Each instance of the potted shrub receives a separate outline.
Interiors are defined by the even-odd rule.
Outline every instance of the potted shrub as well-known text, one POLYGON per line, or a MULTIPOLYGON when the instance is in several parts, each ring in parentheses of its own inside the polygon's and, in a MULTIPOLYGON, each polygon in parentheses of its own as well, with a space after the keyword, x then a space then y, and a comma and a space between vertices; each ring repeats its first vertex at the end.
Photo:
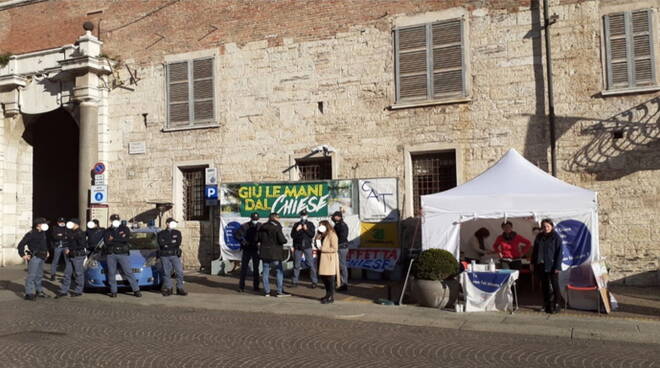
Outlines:
POLYGON ((456 301, 460 287, 460 283, 453 278, 459 273, 459 265, 455 258, 450 252, 440 249, 429 249, 424 251, 417 257, 413 263, 412 273, 414 277, 414 288, 417 299, 422 306, 438 308, 444 308, 453 305, 456 301))

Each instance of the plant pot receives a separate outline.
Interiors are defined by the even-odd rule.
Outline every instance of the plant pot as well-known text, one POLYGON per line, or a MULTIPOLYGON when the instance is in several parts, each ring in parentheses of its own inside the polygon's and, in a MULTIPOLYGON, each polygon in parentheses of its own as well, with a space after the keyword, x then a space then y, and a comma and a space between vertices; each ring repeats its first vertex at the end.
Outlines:
POLYGON ((453 278, 442 281, 434 280, 415 280, 414 284, 415 294, 418 301, 421 306, 436 308, 442 309, 452 305, 456 302, 460 288, 460 284, 453 278))

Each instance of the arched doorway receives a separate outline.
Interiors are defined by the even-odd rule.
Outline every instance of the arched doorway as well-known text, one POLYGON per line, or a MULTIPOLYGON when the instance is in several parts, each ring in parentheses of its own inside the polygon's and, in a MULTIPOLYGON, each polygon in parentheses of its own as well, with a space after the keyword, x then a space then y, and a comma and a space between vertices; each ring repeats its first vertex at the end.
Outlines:
POLYGON ((79 172, 79 129, 77 123, 67 110, 61 108, 56 110, 33 117, 28 124, 25 138, 33 147, 33 198, 32 207, 34 217, 44 217, 52 221, 61 216, 68 219, 78 216, 79 188, 78 176, 79 172))

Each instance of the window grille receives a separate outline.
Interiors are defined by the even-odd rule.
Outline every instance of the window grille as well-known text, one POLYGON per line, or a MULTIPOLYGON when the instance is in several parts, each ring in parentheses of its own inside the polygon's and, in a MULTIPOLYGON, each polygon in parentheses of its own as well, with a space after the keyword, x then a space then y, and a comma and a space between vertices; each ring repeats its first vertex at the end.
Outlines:
POLYGON ((456 166, 455 151, 444 152, 412 154, 412 169, 414 209, 416 215, 420 213, 421 205, 420 197, 423 195, 431 194, 447 190, 456 186, 456 166))

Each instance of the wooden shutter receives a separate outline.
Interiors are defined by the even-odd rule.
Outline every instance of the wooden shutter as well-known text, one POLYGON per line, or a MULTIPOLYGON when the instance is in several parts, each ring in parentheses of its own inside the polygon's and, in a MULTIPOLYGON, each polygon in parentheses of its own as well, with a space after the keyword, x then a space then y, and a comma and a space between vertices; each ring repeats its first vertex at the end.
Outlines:
POLYGON ((214 99, 213 68, 213 58, 193 60, 193 83, 192 87, 193 95, 193 120, 195 124, 200 123, 207 123, 214 120, 214 99))
POLYGON ((653 48, 652 21, 650 10, 638 10, 640 11, 616 13, 605 16, 606 60, 608 89, 627 88, 655 84, 655 64, 653 48))
POLYGON ((168 120, 169 126, 177 126, 188 125, 190 121, 189 106, 189 93, 188 62, 179 62, 168 64, 167 68, 168 88, 168 120))
POLYGON ((462 22, 461 20, 452 20, 432 24, 432 45, 433 69, 432 76, 434 97, 448 97, 454 95, 464 95, 464 72, 462 22))
POLYGON ((632 54, 633 80, 635 86, 651 85, 655 82, 653 46, 652 40, 651 13, 649 10, 633 11, 631 16, 632 26, 632 33, 631 37, 632 45, 632 54))
POLYGON ((397 30, 397 37, 398 74, 398 99, 402 100, 413 99, 424 99, 428 98, 428 71, 427 62, 428 58, 427 41, 427 27, 423 25, 418 27, 406 28, 397 30))

